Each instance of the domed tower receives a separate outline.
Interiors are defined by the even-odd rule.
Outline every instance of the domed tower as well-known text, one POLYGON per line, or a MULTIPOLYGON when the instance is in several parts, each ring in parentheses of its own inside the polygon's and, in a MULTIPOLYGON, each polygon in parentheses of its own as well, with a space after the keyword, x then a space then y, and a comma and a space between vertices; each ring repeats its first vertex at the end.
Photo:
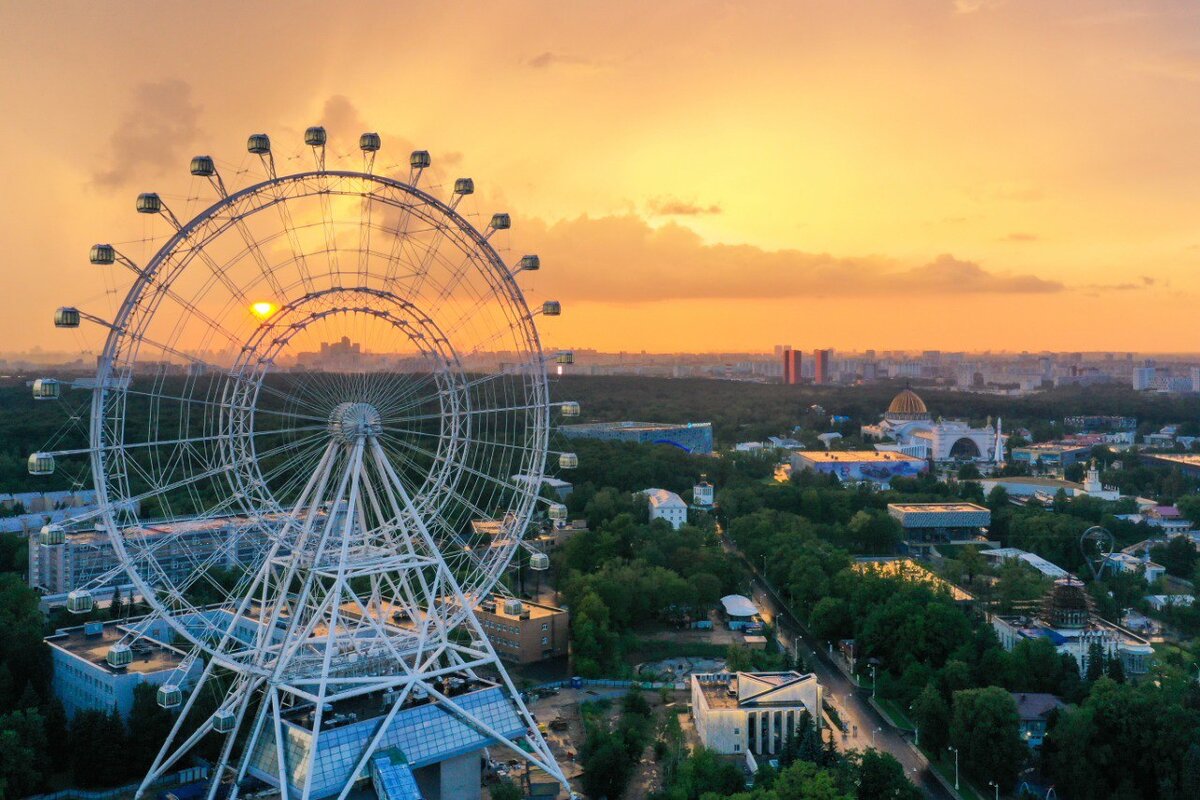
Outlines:
POLYGON ((910 389, 906 388, 893 398, 883 419, 891 422, 926 421, 931 420, 926 406, 922 399, 910 389))
POLYGON ((1089 624, 1094 607, 1092 599, 1088 594, 1082 582, 1070 577, 1057 580, 1052 588, 1044 597, 1042 614, 1044 622, 1054 629, 1083 629, 1089 624))

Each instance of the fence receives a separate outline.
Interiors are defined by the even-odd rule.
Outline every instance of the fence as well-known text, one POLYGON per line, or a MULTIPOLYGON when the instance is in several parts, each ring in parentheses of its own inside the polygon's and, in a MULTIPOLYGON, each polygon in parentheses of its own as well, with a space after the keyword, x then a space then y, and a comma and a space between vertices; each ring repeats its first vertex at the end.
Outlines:
MULTIPOLYGON (((100 790, 67 789, 52 793, 27 797, 25 800, 114 800, 132 797, 140 784, 132 784, 126 786, 100 790)), ((186 769, 160 779, 150 786, 147 791, 152 792, 207 779, 209 775, 209 768, 204 766, 186 769)))
POLYGON ((585 687, 639 689, 656 689, 665 688, 684 691, 688 688, 686 682, 662 682, 629 680, 572 678, 540 684, 534 687, 529 691, 557 688, 581 688, 585 687))

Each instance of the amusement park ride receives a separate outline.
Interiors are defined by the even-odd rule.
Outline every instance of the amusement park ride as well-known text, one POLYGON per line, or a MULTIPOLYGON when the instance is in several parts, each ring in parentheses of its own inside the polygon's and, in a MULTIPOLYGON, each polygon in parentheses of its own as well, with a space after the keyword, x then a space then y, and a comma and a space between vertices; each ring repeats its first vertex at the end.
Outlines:
MULTIPOLYGON (((91 390, 87 448, 34 452, 28 471, 46 475, 65 463, 86 462, 97 494, 97 508, 42 530, 42 543, 53 547, 79 528, 106 531, 121 567, 69 593, 69 611, 90 613, 100 588, 128 582, 151 609, 148 616, 126 626, 106 657, 113 670, 129 664, 141 638, 153 638, 180 651, 179 667, 157 691, 159 704, 176 713, 174 727, 138 791, 140 796, 203 744, 216 755, 207 797, 236 796, 255 780, 275 788, 283 798, 346 798, 364 779, 397 798, 418 782, 439 786, 442 796, 478 796, 478 752, 504 746, 570 792, 566 779, 474 614, 522 548, 535 571, 550 565, 528 536, 536 526, 565 520, 566 508, 540 495, 555 418, 579 414, 577 402, 550 402, 546 364, 571 362, 571 353, 543 353, 535 320, 562 313, 556 300, 530 308, 517 279, 540 268, 539 256, 526 254, 509 267, 491 242, 512 223, 508 214, 496 213, 480 230, 460 206, 475 190, 471 178, 456 179, 447 200, 425 187, 432 161, 427 151, 412 152, 399 180, 376 169, 380 135, 361 134, 361 167, 329 168, 326 130, 312 126, 303 136, 315 168, 281 175, 269 136, 250 135, 244 164, 225 167, 227 175, 248 174, 256 161, 264 176, 237 190, 227 184, 212 156, 192 158, 193 191, 212 191, 216 201, 184 220, 156 193, 140 194, 135 209, 168 225, 166 242, 143 264, 110 243, 91 247, 91 263, 123 267, 133 284, 111 321, 71 306, 54 312, 58 328, 101 325, 106 337, 91 390), (332 372, 295 369, 298 352, 346 336, 397 359, 388 365, 332 372), (232 525, 236 533, 221 546, 198 551, 179 533, 181 523, 232 525), (421 776, 446 763, 475 764, 457 775, 421 776)), ((48 377, 33 384, 35 398, 58 399, 66 384, 48 377)), ((574 453, 553 454, 560 469, 579 463, 574 453)))

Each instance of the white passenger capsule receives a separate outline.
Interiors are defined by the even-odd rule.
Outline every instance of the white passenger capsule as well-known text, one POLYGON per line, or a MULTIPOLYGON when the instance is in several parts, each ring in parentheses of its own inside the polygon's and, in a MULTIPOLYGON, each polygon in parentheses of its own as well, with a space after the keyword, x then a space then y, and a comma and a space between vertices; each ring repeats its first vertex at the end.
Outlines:
POLYGON ((53 473, 55 468, 55 461, 52 455, 45 453, 34 453, 29 456, 27 463, 27 467, 29 475, 49 475, 53 473))
POLYGON ((155 214, 160 213, 162 206, 161 198, 155 193, 142 193, 137 196, 135 207, 138 213, 149 214, 155 214))
POLYGON ((182 701, 182 692, 179 687, 173 684, 164 684, 157 690, 157 702, 159 706, 165 709, 173 709, 179 706, 182 701))
POLYGON ((115 248, 110 244, 96 244, 91 247, 89 254, 90 263, 97 265, 106 265, 115 263, 115 248))
POLYGON ((122 643, 118 643, 113 645, 109 648, 106 656, 106 660, 109 665, 114 668, 122 668, 128 666, 132 663, 133 657, 132 651, 128 645, 122 643))
POLYGON ((271 152, 271 146, 269 136, 266 134, 259 133, 248 136, 247 149, 249 153, 257 155, 264 155, 271 152))
POLYGON ((215 162, 210 156, 204 155, 199 155, 192 158, 190 165, 190 171, 191 175, 201 177, 210 177, 216 174, 215 162))
POLYGON ((80 314, 77 308, 70 307, 61 307, 56 310, 54 318, 54 323, 55 327, 64 328, 77 328, 80 324, 80 314))
POLYGON ((39 533, 39 541, 42 546, 52 546, 64 544, 65 540, 65 530, 62 525, 54 524, 49 524, 42 527, 39 533))
POLYGON ((61 393, 61 385, 58 380, 51 378, 41 378, 34 381, 32 387, 32 395, 35 400, 50 400, 59 398, 61 393))
POLYGON ((320 126, 311 126, 306 129, 304 139, 306 145, 314 147, 324 146, 327 141, 327 137, 326 130, 320 126))
POLYGON ((85 614, 90 612, 94 606, 94 599, 90 591, 83 589, 70 591, 67 596, 66 606, 68 611, 73 614, 85 614))
POLYGON ((364 152, 377 152, 381 147, 381 139, 379 133, 369 132, 364 133, 360 136, 359 145, 360 149, 364 152))

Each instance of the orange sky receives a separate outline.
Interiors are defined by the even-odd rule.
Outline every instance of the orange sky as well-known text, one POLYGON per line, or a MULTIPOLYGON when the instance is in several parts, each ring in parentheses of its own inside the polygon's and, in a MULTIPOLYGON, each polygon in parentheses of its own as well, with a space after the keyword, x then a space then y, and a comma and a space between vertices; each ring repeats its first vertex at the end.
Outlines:
MULTIPOLYGON (((338 152, 351 152, 362 129, 383 134, 382 163, 401 163, 414 145, 431 150, 441 180, 474 176, 476 213, 509 210, 515 227, 498 241, 511 257, 539 251, 544 271, 522 279, 532 301, 560 298, 565 316, 542 325, 549 343, 613 350, 768 350, 774 343, 855 348, 1194 350, 1200 253, 1200 8, 1189 2, 789 2, 744 3, 320 3, 7 3, 0 6, 3 193, 0 197, 1 350, 95 348, 97 332, 56 333, 49 312, 64 302, 108 314, 112 278, 86 262, 88 245, 163 233, 132 212, 136 192, 154 189, 180 208, 189 206, 188 158, 202 151, 241 163, 247 133, 270 132, 282 157, 299 153, 302 128, 323 122, 338 152)), ((152 246, 127 245, 134 256, 149 257, 152 246)))

